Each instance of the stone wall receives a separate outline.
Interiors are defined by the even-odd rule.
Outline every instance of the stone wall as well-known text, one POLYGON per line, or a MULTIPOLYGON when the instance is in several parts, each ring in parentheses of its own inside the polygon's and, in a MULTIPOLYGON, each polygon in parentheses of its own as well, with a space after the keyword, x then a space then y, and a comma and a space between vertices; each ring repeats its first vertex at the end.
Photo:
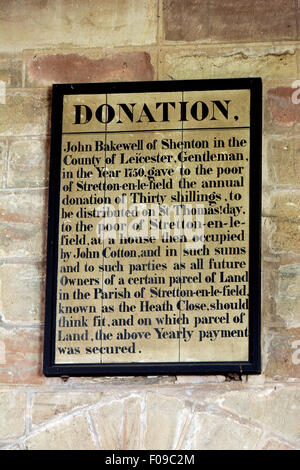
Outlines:
POLYGON ((300 2, 290 0, 0 0, 0 340, 0 448, 12 449, 292 449, 300 447, 300 165, 300 105, 292 103, 293 83, 299 77, 300 39, 300 2), (45 277, 45 243, 47 220, 47 189, 48 181, 50 93, 51 83, 241 77, 262 76, 264 92, 263 191, 263 291, 262 323, 263 375, 243 377, 241 381, 222 376, 188 376, 72 378, 65 382, 59 378, 45 378, 41 373, 42 357, 45 277))

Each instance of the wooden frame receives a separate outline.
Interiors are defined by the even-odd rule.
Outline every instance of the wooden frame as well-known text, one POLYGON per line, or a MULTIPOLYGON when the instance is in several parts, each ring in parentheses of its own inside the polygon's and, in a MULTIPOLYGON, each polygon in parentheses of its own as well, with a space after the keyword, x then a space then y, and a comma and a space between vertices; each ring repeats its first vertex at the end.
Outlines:
POLYGON ((46 299, 45 333, 44 346, 44 375, 49 376, 135 375, 178 374, 224 374, 228 373, 249 374, 255 374, 260 373, 260 305, 261 278, 260 274, 261 200, 261 150, 262 128, 262 100, 261 79, 257 78, 243 79, 203 80, 148 82, 54 85, 52 101, 52 127, 49 200, 46 299), (65 95, 115 93, 141 93, 152 92, 167 93, 175 91, 216 90, 250 90, 250 177, 249 258, 249 361, 205 362, 137 362, 94 364, 96 363, 55 364, 57 276, 59 240, 58 241, 59 227, 61 154, 62 136, 63 100, 65 95))

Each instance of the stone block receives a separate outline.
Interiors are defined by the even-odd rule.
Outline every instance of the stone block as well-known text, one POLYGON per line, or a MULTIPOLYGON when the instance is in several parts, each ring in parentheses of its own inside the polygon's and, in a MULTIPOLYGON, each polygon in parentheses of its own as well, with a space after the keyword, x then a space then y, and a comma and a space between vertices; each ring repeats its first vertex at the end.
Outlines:
POLYGON ((0 439, 10 439, 20 437, 24 434, 25 430, 25 422, 26 400, 26 393, 19 393, 12 390, 8 391, 0 391, 0 439))
POLYGON ((273 332, 269 331, 267 335, 267 347, 264 371, 266 377, 271 378, 277 381, 289 379, 300 379, 300 328, 295 328, 287 331, 285 330, 273 332))
POLYGON ((3 52, 12 52, 35 48, 50 48, 57 45, 76 47, 99 47, 121 45, 136 45, 151 44, 156 41, 157 29, 157 1, 133 0, 102 0, 101 2, 74 0, 12 0, 8 2, 1 2, 0 33, 0 41, 3 52))
POLYGON ((16 191, 12 192, 4 192, 0 194, 0 258, 31 257, 41 257, 45 255, 46 227, 47 214, 46 201, 46 193, 39 191, 16 191))
POLYGON ((269 185, 281 185, 298 186, 300 183, 299 179, 300 169, 300 140, 295 137, 288 138, 284 136, 280 137, 270 137, 267 144, 266 167, 266 171, 269 185))
POLYGON ((277 315, 282 318, 287 329, 300 328, 300 264, 298 263, 288 265, 279 266, 279 274, 278 289, 276 299, 276 307, 277 315))
POLYGON ((257 428, 242 424, 230 417, 203 412, 196 412, 193 418, 185 440, 183 448, 186 450, 253 450, 255 447, 261 435, 261 431, 257 428))
POLYGON ((190 413, 190 410, 185 406, 184 402, 176 398, 153 393, 148 393, 146 401, 147 425, 145 441, 145 448, 158 450, 163 449, 167 449, 169 450, 176 449, 177 443, 181 440, 182 436, 181 436, 190 413))
POLYGON ((52 425, 41 431, 34 434, 27 439, 26 438, 25 445, 27 450, 97 450, 98 448, 94 441, 87 421, 84 415, 73 416, 60 421, 57 423, 52 425))
POLYGON ((278 450, 282 451, 282 450, 286 451, 295 450, 297 449, 288 444, 275 439, 269 439, 264 445, 262 448, 262 450, 278 450))
POLYGON ((163 79, 176 79, 180 80, 189 79, 236 78, 261 77, 266 80, 283 79, 290 78, 291 82, 297 78, 297 64, 295 48, 289 46, 283 47, 275 47, 259 46, 261 47, 239 46, 230 47, 224 46, 215 47, 189 48, 177 50, 167 49, 163 59, 163 79))
POLYGON ((40 330, 20 328, 6 328, 0 327, 0 384, 41 384, 46 380, 42 375, 42 349, 43 347, 40 330))
POLYGON ((49 114, 50 110, 49 103, 49 96, 47 90, 43 89, 30 90, 26 89, 7 89, 5 104, 0 104, 0 136, 9 136, 44 135, 49 132, 49 114))
POLYGON ((163 0, 165 39, 169 41, 231 42, 242 42, 292 40, 297 39, 297 2, 293 0, 275 0, 271 3, 267 0, 242 0, 238 2, 231 0, 225 2, 221 0, 206 0, 202 1, 196 0, 163 0))
POLYGON ((22 61, 17 59, 13 57, 5 59, 0 59, 0 81, 4 82, 6 88, 17 88, 22 87, 22 61))
POLYGON ((122 433, 123 417, 123 403, 119 400, 120 401, 115 401, 105 404, 92 412, 91 414, 97 431, 98 432, 100 444, 102 449, 110 449, 121 450, 123 447, 122 433))
POLYGON ((274 191, 266 198, 265 207, 266 205, 265 215, 269 220, 269 245, 272 252, 277 253, 287 252, 299 254, 300 252, 300 232, 299 227, 300 205, 300 191, 274 191))
POLYGON ((246 419, 253 424, 262 426, 264 430, 278 435, 292 443, 300 443, 300 427, 298 418, 300 410, 300 391, 298 386, 287 386, 281 385, 277 387, 265 387, 264 389, 254 390, 235 391, 224 394, 220 401, 223 408, 233 413, 242 418, 246 419))
POLYGON ((246 41, 250 42, 255 41, 268 41, 295 40, 297 36, 297 23, 296 19, 297 7, 297 2, 294 0, 274 0, 270 2, 267 0, 239 0, 238 4, 235 0, 211 0, 209 4, 210 10, 210 36, 213 41, 226 41, 235 42, 246 41))
POLYGON ((130 396, 124 400, 123 423, 123 450, 129 450, 140 449, 140 438, 142 423, 142 408, 141 399, 136 396, 130 396))
POLYGON ((180 0, 163 0, 164 39, 168 41, 203 41, 207 42, 209 39, 209 23, 208 19, 209 9, 209 4, 208 0, 201 1, 201 3, 197 0, 185 0, 184 2, 180 0))
POLYGON ((266 119, 269 127, 278 128, 276 127, 283 128, 282 127, 287 129, 300 123, 300 105, 295 101, 296 95, 295 97, 296 90, 290 86, 277 86, 266 90, 266 119))
POLYGON ((6 173, 5 163, 6 157, 6 142, 4 141, 0 141, 0 188, 3 188, 4 186, 5 179, 6 173))
POLYGON ((32 407, 32 422, 34 426, 39 425, 48 421, 75 410, 83 409, 92 404, 100 402, 103 395, 102 393, 95 392, 76 392, 69 390, 64 392, 36 393, 33 398, 32 407))

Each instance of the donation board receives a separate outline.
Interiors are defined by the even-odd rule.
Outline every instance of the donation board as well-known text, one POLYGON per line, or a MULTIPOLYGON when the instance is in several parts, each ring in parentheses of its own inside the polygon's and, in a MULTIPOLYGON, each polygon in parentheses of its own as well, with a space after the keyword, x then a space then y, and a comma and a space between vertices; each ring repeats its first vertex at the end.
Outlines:
POLYGON ((260 373, 260 242, 261 190, 261 79, 246 79, 59 85, 53 85, 51 162, 50 170, 47 281, 44 363, 44 375, 112 375, 234 373, 260 373))

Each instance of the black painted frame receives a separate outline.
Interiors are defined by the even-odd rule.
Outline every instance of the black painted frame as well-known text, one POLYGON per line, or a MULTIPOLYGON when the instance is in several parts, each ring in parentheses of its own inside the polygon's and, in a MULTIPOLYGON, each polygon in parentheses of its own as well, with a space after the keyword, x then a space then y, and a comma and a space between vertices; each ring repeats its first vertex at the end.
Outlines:
POLYGON ((260 313, 261 291, 261 173, 262 159, 261 155, 262 141, 262 82, 260 78, 243 78, 237 79, 188 80, 180 81, 134 82, 121 83, 67 84, 53 85, 51 147, 48 218, 46 300, 43 373, 47 376, 86 376, 107 375, 122 376, 129 375, 220 374, 236 373, 241 374, 259 374, 261 370, 261 317, 260 313), (123 93, 219 90, 232 90, 235 89, 251 89, 250 107, 250 209, 249 232, 250 237, 249 250, 249 362, 173 362, 97 364, 55 364, 54 359, 55 350, 56 294, 58 253, 60 170, 62 129, 63 95, 78 94, 123 93))

